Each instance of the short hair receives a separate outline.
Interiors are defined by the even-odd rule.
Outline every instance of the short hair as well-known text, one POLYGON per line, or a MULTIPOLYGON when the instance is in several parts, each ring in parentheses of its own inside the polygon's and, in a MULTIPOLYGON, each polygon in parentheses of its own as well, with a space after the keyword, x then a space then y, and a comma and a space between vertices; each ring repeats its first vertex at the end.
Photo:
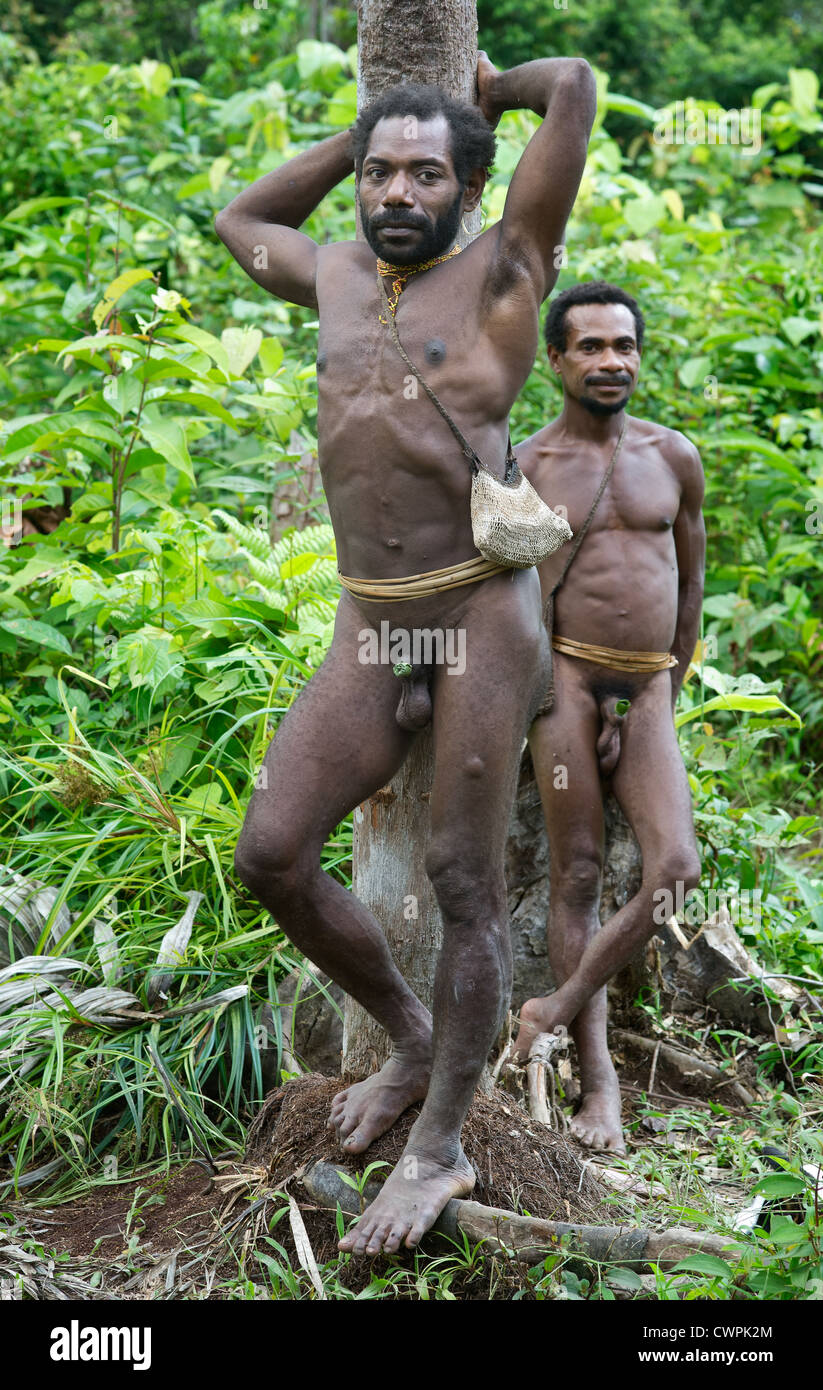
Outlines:
POLYGON ((451 155, 458 181, 464 187, 474 169, 482 168, 488 177, 493 163, 496 149, 496 139, 491 127, 478 107, 452 98, 439 86, 408 82, 395 85, 360 112, 351 130, 356 176, 360 178, 370 136, 379 120, 395 116, 414 116, 420 121, 428 121, 442 114, 448 122, 451 136, 451 155))
POLYGON ((545 321, 545 345, 554 347, 561 352, 566 352, 566 314, 569 309, 578 305, 617 303, 629 308, 634 318, 638 349, 642 348, 645 325, 645 319, 635 299, 624 290, 605 281, 592 281, 575 285, 563 291, 550 303, 545 321))

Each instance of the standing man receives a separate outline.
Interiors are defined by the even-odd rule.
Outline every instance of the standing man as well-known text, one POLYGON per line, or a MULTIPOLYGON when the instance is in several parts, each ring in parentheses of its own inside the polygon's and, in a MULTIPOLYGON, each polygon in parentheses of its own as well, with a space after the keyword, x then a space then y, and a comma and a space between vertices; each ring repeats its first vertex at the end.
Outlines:
POLYGON ((528 737, 544 810, 550 847, 549 956, 558 987, 554 995, 525 1002, 514 1055, 525 1056, 536 1034, 567 1025, 575 1038, 581 1073, 582 1105, 571 1126, 578 1138, 592 1147, 624 1151, 619 1088, 606 1039, 606 983, 654 933, 654 891, 695 887, 700 869, 687 778, 673 722, 674 705, 697 641, 704 580, 703 472, 697 450, 681 433, 625 414, 638 379, 644 319, 633 297, 604 282, 591 282, 564 291, 552 302, 545 321, 548 358, 563 387, 563 409, 558 417, 516 449, 521 468, 546 502, 565 507, 575 539, 539 566, 545 617, 552 624, 553 682, 528 737), (603 792, 609 785, 639 841, 644 870, 639 892, 600 929, 599 914, 604 838, 603 792), (612 469, 596 507, 590 510, 611 464, 612 469))
POLYGON ((413 1102, 426 1099, 405 1152, 377 1199, 340 1243, 343 1250, 371 1254, 414 1246, 451 1197, 468 1194, 475 1178, 459 1143, 464 1116, 509 1002, 511 963, 503 855, 522 739, 542 697, 548 652, 535 569, 507 569, 481 559, 474 546, 470 512, 470 468, 447 423, 415 385, 390 335, 390 315, 407 352, 483 461, 502 478, 509 411, 531 368, 538 344, 538 308, 557 278, 555 264, 583 169, 597 101, 593 73, 582 59, 539 60, 499 73, 482 53, 478 65, 478 107, 454 101, 439 89, 401 84, 362 112, 351 130, 332 136, 254 183, 216 217, 216 232, 251 277, 272 294, 319 311, 317 368, 319 458, 344 588, 328 657, 283 720, 265 757, 266 785, 254 791, 236 850, 236 872, 299 948, 365 1007, 390 1034, 394 1050, 380 1073, 338 1095, 330 1114, 346 1153, 360 1153, 413 1102), (443 915, 444 943, 435 980, 434 1022, 394 967, 381 929, 364 905, 320 869, 322 845, 344 816, 397 774, 427 713, 432 712, 435 762, 427 868, 443 915), (402 629, 455 629, 465 635, 465 670, 457 676, 435 667, 398 712, 399 684, 391 666, 361 664, 362 633, 385 620, 402 629), (495 149, 493 128, 504 110, 523 108, 543 117, 512 178, 502 218, 457 255, 460 217, 478 206, 495 149), (365 241, 320 245, 296 229, 353 168, 365 241), (390 302, 383 308, 378 270, 390 302))

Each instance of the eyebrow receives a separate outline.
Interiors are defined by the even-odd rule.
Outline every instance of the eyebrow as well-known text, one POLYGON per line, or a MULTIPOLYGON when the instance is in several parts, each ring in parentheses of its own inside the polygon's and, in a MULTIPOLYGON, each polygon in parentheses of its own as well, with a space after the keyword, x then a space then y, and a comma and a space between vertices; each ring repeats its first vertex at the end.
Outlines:
MULTIPOLYGON (((414 166, 436 165, 444 169, 448 167, 445 160, 436 155, 415 157, 407 162, 414 166)), ((371 161, 382 163, 392 163, 391 156, 371 152, 364 158, 364 167, 371 161)))
MULTIPOLYGON (((603 338, 592 335, 585 335, 579 341, 578 346, 593 344, 604 344, 607 340, 603 338)), ((609 341, 613 343, 622 342, 629 342, 633 345, 636 345, 636 339, 634 335, 628 332, 617 336, 609 341)))

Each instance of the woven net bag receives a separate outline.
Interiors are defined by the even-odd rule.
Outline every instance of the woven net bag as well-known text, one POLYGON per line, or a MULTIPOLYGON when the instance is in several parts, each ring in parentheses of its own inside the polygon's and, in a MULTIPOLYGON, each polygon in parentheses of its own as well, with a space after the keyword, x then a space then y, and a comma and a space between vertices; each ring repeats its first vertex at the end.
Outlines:
POLYGON ((572 538, 572 532, 566 520, 556 513, 543 501, 519 468, 515 465, 510 481, 501 481, 484 468, 480 468, 474 473, 471 492, 471 513, 474 544, 484 558, 516 568, 526 568, 537 565, 572 538))

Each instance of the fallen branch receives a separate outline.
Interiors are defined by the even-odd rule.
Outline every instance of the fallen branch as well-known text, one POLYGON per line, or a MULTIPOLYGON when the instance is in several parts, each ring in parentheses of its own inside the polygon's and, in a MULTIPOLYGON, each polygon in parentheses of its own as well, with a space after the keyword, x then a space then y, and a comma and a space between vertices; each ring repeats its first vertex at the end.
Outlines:
MULTIPOLYGON (((472 1201, 450 1201, 430 1232, 456 1239, 462 1232, 472 1241, 483 1242, 494 1251, 533 1264, 562 1249, 567 1254, 647 1272, 654 1266, 667 1270, 694 1253, 709 1253, 727 1260, 735 1258, 743 1248, 732 1239, 679 1227, 656 1233, 641 1228, 577 1225, 522 1216, 472 1201)), ((363 1195, 346 1180, 350 1176, 320 1160, 302 1176, 303 1185, 316 1205, 335 1211, 338 1205, 345 1214, 356 1215, 379 1193, 380 1184, 368 1183, 363 1195)))
POLYGON ((711 1082, 715 1085, 727 1087, 746 1106, 754 1104, 754 1096, 742 1085, 718 1066, 681 1049, 661 1041, 649 1039, 635 1033, 615 1028, 611 1034, 615 1039, 646 1053, 660 1057, 677 1071, 686 1080, 698 1078, 711 1082))
POLYGON ((565 1116, 561 1108, 557 1106, 554 1068, 552 1060, 556 1052, 568 1049, 568 1037, 564 1028, 562 1033, 538 1033, 530 1047, 526 1069, 528 1087, 529 1111, 532 1118, 552 1129, 565 1131, 567 1127, 565 1116), (547 1094, 547 1082, 551 1088, 551 1101, 547 1094))

